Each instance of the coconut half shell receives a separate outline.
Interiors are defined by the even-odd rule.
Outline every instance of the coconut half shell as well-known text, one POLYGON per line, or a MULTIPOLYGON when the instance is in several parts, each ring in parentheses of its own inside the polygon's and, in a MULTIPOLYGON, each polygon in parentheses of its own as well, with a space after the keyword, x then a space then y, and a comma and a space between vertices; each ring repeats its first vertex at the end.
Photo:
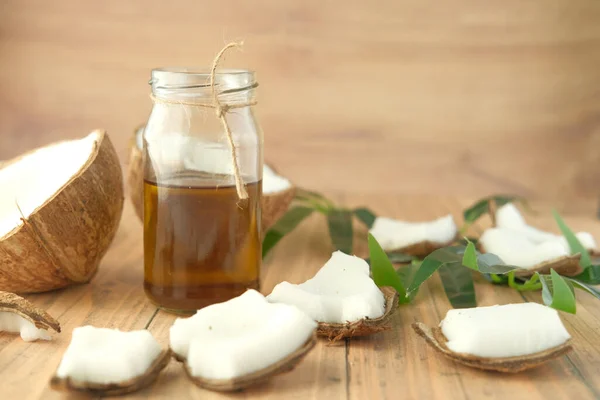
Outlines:
POLYGON ((60 378, 56 376, 52 377, 50 383, 51 388, 58 391, 84 393, 96 396, 117 396, 135 392, 152 384, 157 378, 160 373, 168 364, 171 358, 171 354, 170 350, 164 350, 155 360, 150 367, 144 374, 129 380, 123 382, 117 383, 104 384, 88 382, 76 381, 69 378, 60 378))
MULTIPOLYGON (((131 202, 138 217, 143 221, 144 210, 143 197, 144 168, 142 150, 139 145, 138 135, 143 134, 144 126, 139 126, 134 133, 130 145, 129 163, 127 169, 127 181, 128 191, 131 202)), ((295 196, 296 190, 295 185, 284 190, 277 192, 264 194, 261 199, 262 215, 261 224, 264 233, 280 218, 285 214, 295 196)))
POLYGON ((317 341, 317 336, 315 332, 305 343, 304 345, 282 360, 263 369, 246 375, 227 380, 213 379, 208 379, 192 376, 187 364, 184 361, 184 369, 189 378, 198 386, 210 390, 223 392, 236 391, 265 382, 275 376, 280 374, 292 371, 310 351, 315 345, 317 341))
POLYGON ((13 293, 5 292, 0 291, 0 312, 8 312, 16 314, 34 324, 36 328, 48 330, 51 329, 58 333, 61 333, 60 323, 43 310, 36 307, 31 303, 25 299, 13 293))
MULTIPOLYGON (((76 174, 51 197, 26 218, 22 218, 22 224, 0 238, 0 290, 21 293, 41 292, 65 287, 69 285, 88 282, 95 274, 99 264, 109 247, 117 231, 123 208, 123 185, 122 172, 117 154, 110 140, 104 131, 94 131, 95 145, 86 162, 76 174)), ((19 162, 26 154, 4 164, 4 168, 10 164, 19 162)))
MULTIPOLYGON (((527 278, 532 276, 537 272, 541 274, 549 274, 551 269, 554 269, 558 274, 569 277, 575 276, 584 271, 580 264, 581 254, 574 254, 576 255, 565 256, 540 263, 529 269, 521 269, 515 270, 515 276, 527 278)), ((479 247, 482 253, 487 252, 481 244, 479 247)))
POLYGON ((515 373, 540 366, 546 362, 561 356, 569 352, 572 348, 570 340, 557 347, 529 355, 512 357, 492 358, 480 357, 468 354, 452 352, 446 345, 447 341, 440 328, 430 328, 421 322, 411 324, 416 333, 423 337, 429 345, 446 357, 461 364, 469 366, 474 368, 509 373, 515 373))
POLYGON ((319 322, 317 330, 318 335, 329 339, 335 341, 345 338, 365 336, 391 329, 389 322, 391 317, 398 307, 399 297, 395 289, 390 287, 382 287, 381 289, 385 298, 385 309, 384 313, 381 317, 372 319, 366 318, 356 321, 344 324, 338 323, 329 323, 319 322))
POLYGON ((432 253, 432 252, 441 248, 449 246, 453 244, 457 238, 456 238, 448 242, 443 243, 439 243, 428 241, 419 242, 412 245, 397 249, 391 250, 390 253, 396 252, 420 258, 423 258, 427 256, 432 253))

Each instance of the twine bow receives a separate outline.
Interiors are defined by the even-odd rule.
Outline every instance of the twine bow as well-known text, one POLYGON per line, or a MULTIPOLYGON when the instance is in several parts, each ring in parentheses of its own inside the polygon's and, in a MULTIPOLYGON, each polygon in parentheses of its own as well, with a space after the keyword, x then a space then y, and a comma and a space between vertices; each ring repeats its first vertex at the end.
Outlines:
POLYGON ((240 171, 237 154, 235 149, 235 145, 230 127, 226 119, 226 114, 230 109, 239 108, 255 105, 256 101, 251 101, 243 103, 229 104, 222 104, 218 97, 219 94, 216 89, 215 82, 216 71, 218 66, 226 51, 234 47, 241 48, 244 42, 233 42, 228 44, 218 53, 213 62, 210 73, 210 84, 212 96, 212 104, 191 101, 162 99, 155 96, 151 95, 151 99, 156 103, 184 105, 190 106, 214 108, 216 116, 220 120, 228 140, 233 167, 237 194, 240 199, 247 199, 248 195, 240 171))

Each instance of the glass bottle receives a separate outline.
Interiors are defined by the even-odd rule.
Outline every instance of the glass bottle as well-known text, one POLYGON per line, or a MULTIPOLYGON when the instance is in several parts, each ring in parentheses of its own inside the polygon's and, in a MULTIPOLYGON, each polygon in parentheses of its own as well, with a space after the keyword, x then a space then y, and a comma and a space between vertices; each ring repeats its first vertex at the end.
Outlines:
POLYGON ((147 296, 160 307, 177 312, 192 312, 207 305, 224 301, 242 294, 248 288, 258 289, 261 258, 261 218, 260 199, 262 191, 263 138, 252 108, 257 84, 253 72, 245 70, 217 70, 214 76, 214 90, 231 134, 237 160, 232 156, 232 149, 222 122, 219 118, 208 71, 199 71, 183 68, 153 70, 151 83, 154 105, 144 132, 144 285, 147 296), (240 197, 235 178, 235 162, 239 170, 239 174, 248 198, 240 197))

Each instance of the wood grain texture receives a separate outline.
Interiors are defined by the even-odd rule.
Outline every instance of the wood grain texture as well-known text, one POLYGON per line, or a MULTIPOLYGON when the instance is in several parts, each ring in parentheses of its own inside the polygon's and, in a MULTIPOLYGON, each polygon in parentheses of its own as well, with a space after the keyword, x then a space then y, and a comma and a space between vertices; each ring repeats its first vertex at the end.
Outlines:
MULTIPOLYGON (((514 375, 508 375, 479 371, 456 364, 440 356, 411 330, 410 323, 420 321, 434 327, 450 308, 437 275, 423 286, 412 305, 400 306, 392 320, 393 329, 367 338, 354 339, 331 345, 323 340, 294 371, 275 378, 266 384, 239 393, 225 394, 211 392, 195 387, 185 376, 180 364, 172 361, 154 385, 127 397, 134 399, 238 399, 363 399, 367 398, 518 399, 594 399, 600 397, 600 379, 597 374, 600 363, 600 343, 596 334, 600 329, 600 308, 597 300, 578 292, 578 315, 560 314, 572 336, 574 351, 537 369, 514 375)), ((0 399, 65 399, 62 394, 51 391, 47 385, 67 346, 73 327, 89 324, 126 330, 148 328, 164 347, 168 345, 168 331, 176 316, 156 310, 144 296, 141 239, 141 226, 131 207, 127 204, 122 225, 114 243, 92 283, 44 294, 26 296, 30 301, 45 309, 61 322, 63 333, 54 335, 51 342, 24 343, 18 336, 0 333, 0 399)), ((313 215, 279 243, 265 263, 262 274, 262 292, 267 293, 280 281, 300 282, 311 276, 330 257, 331 249, 326 234, 327 225, 321 216, 313 215)), ((451 212, 458 220, 461 210, 470 202, 447 197, 409 196, 337 195, 334 200, 349 206, 368 205, 380 214, 413 220, 432 219, 451 212)), ((475 279, 479 304, 488 305, 540 300, 538 293, 521 296, 509 288, 491 285, 481 279, 475 279)), ((600 238, 600 222, 575 215, 566 215, 565 220, 574 230, 587 230, 600 238)), ((554 228, 551 216, 527 216, 530 223, 546 229, 554 228)), ((366 255, 364 229, 358 229, 355 239, 357 254, 366 255)), ((475 234, 487 226, 484 220, 472 228, 475 234)))
POLYGON ((351 190, 372 193, 439 193, 477 196, 494 192, 510 192, 562 202, 597 197, 599 184, 600 134, 600 3, 596 0, 523 1, 511 0, 497 3, 463 0, 440 2, 431 0, 381 1, 374 7, 359 1, 256 1, 199 2, 191 0, 163 2, 109 0, 98 2, 4 0, 0 6, 0 159, 7 158, 42 143, 82 135, 95 128, 107 128, 125 159, 130 132, 147 118, 151 107, 147 82, 153 67, 169 65, 208 65, 226 40, 245 39, 245 50, 228 56, 227 65, 256 69, 260 83, 258 113, 266 136, 266 157, 294 182, 318 190, 351 190))

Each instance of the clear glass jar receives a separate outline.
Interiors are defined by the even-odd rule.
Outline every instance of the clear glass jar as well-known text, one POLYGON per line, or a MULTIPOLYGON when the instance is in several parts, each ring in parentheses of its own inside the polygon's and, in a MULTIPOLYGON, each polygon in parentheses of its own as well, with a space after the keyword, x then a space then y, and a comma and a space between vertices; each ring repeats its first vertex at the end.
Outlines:
POLYGON ((263 138, 252 109, 256 84, 254 74, 246 70, 219 70, 215 75, 215 88, 220 103, 227 108, 224 115, 231 131, 240 175, 248 197, 243 200, 238 194, 234 177, 234 161, 227 135, 216 111, 213 97, 209 71, 197 71, 183 68, 153 70, 150 82, 155 103, 144 132, 144 280, 145 293, 154 303, 168 310, 179 312, 192 312, 207 305, 224 301, 239 295, 249 288, 258 288, 261 259, 261 220, 260 199, 262 191, 263 138))

